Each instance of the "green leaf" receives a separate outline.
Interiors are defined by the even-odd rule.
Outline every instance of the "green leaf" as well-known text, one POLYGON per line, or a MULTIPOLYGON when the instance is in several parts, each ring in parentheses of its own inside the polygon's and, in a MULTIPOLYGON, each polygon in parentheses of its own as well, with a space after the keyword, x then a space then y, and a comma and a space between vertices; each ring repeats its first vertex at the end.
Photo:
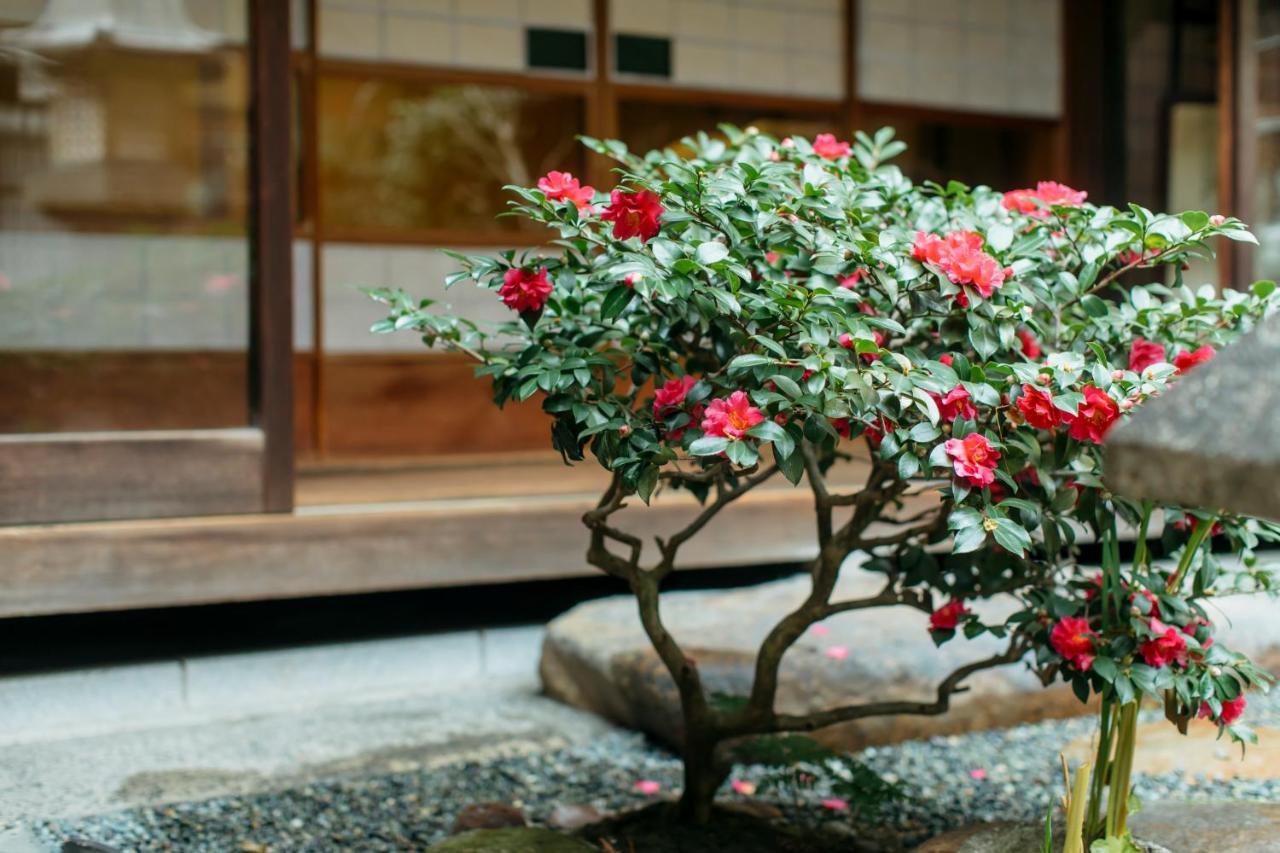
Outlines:
POLYGON ((717 455, 725 451, 730 443, 730 439, 716 436, 705 436, 692 442, 689 448, 689 452, 696 456, 708 456, 717 455))
POLYGON ((1107 316, 1110 312, 1109 303, 1095 295, 1090 294, 1083 297, 1081 300, 1082 305, 1090 317, 1099 318, 1107 316))
POLYGON ((770 359, 762 355, 749 353, 736 356, 728 365, 728 369, 730 373, 738 372, 753 367, 772 363, 770 359))
POLYGON ((802 454, 798 452, 793 452, 785 456, 775 455, 775 461, 786 479, 794 485, 799 483, 804 474, 804 463, 802 454))
POLYGON ((1251 287, 1252 292, 1258 297, 1262 299, 1266 299, 1275 291, 1277 286, 1275 281, 1269 280, 1261 280, 1254 283, 1251 287))
POLYGON ((604 321, 608 322, 617 318, 630 302, 635 295, 634 289, 623 284, 611 288, 606 294, 601 307, 601 317, 604 321))
POLYGON ((800 397, 803 393, 799 385, 793 380, 781 374, 776 374, 768 378, 781 392, 793 399, 800 397))
POLYGON ((795 443, 792 437, 779 425, 773 421, 766 419, 747 430, 748 435, 755 437, 774 444, 778 453, 782 456, 791 456, 795 449, 795 443))
POLYGON ((715 241, 709 241, 701 244, 697 247, 696 253, 696 257, 699 262, 705 265, 711 265, 719 262, 725 259, 729 253, 729 248, 722 243, 715 241))
POLYGON ((1002 252, 1008 248, 1011 244, 1014 236, 1012 229, 1002 223, 996 223, 991 226, 987 232, 986 240, 988 247, 997 252, 1002 252))
POLYGON ((740 467, 748 467, 758 462, 758 453, 754 446, 745 441, 730 441, 725 450, 726 454, 733 463, 740 467))
POLYGON ((975 527, 966 527, 957 532, 952 550, 956 555, 975 551, 986 543, 986 532, 980 524, 975 527))
POLYGON ((1181 214, 1181 220, 1186 226, 1194 232, 1203 229, 1209 222, 1210 217, 1206 212, 1194 211, 1187 211, 1181 214))

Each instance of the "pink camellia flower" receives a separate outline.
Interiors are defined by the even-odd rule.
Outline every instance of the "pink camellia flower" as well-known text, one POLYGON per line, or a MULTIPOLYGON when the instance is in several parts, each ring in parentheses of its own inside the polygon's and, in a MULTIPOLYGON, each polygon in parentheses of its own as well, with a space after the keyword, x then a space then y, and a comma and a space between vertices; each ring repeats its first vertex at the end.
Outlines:
POLYGON ((755 783, 748 780, 735 779, 731 781, 731 789, 736 793, 743 796, 752 796, 756 793, 757 787, 755 783))
POLYGON ((590 205, 596 190, 590 186, 582 186, 577 178, 567 172, 552 171, 538 180, 537 185, 549 200, 563 200, 572 201, 578 209, 583 209, 590 205))
POLYGON ((653 407, 655 418, 670 409, 679 408, 684 401, 690 389, 695 385, 697 380, 689 374, 679 378, 669 379, 659 388, 655 392, 653 407))
POLYGON ((651 796, 656 794, 661 790, 662 785, 659 781, 647 779, 643 779, 635 782, 632 788, 636 791, 647 796, 651 796))
POLYGON ((1027 188, 1008 191, 1002 196, 1002 206, 1008 210, 1013 210, 1039 218, 1047 217, 1050 213, 1048 206, 1078 207, 1084 203, 1087 193, 1054 181, 1040 181, 1034 189, 1027 188))
POLYGON ((961 439, 952 438, 944 443, 945 453, 952 459, 955 474, 970 485, 981 488, 990 485, 994 480, 994 470, 1001 455, 984 435, 974 432, 961 439))
POLYGON ((1075 668, 1083 672, 1089 671, 1095 656, 1094 640, 1098 635, 1089 627, 1087 619, 1076 617, 1063 617, 1050 632, 1050 643, 1053 649, 1075 668))
POLYGON ((642 280, 642 276, 637 272, 633 272, 628 274, 624 277, 623 281, 626 286, 634 289, 636 283, 642 280))
POLYGON ((746 393, 742 391, 735 391, 727 398, 714 400, 708 405, 701 426, 705 436, 722 437, 737 440, 743 438, 748 430, 765 419, 760 410, 752 405, 746 393))
POLYGON ((851 147, 848 142, 839 140, 831 133, 823 133, 816 136, 812 144, 813 152, 826 159, 836 159, 847 156, 851 153, 851 147))
MULTIPOLYGON (((1226 725, 1231 725, 1240 719, 1247 705, 1247 699, 1242 692, 1234 699, 1221 701, 1221 712, 1217 718, 1217 722, 1226 725)), ((1201 718, 1213 719, 1213 711, 1207 702, 1202 702, 1198 715, 1201 718)))
POLYGON ((1053 403, 1051 395, 1047 391, 1025 383, 1022 388, 1022 393, 1017 399, 1016 406, 1028 424, 1034 428, 1052 430, 1066 420, 1067 415, 1053 403))
POLYGON ((1205 345, 1191 352, 1183 351, 1174 356, 1173 362, 1178 374, 1182 374, 1194 367, 1212 360, 1216 353, 1215 348, 1205 345))
POLYGON ((1023 355, 1029 359, 1034 360, 1039 359, 1042 354, 1042 349, 1037 338, 1033 334, 1030 330, 1024 329, 1019 329, 1016 334, 1020 342, 1020 349, 1023 355))
POLYGON ((824 654, 827 658, 838 661, 845 660, 849 654, 849 647, 841 645, 827 647, 824 651, 824 654))
POLYGON ((983 250, 984 240, 980 234, 968 230, 948 233, 944 239, 924 232, 917 232, 913 246, 913 257, 938 268, 952 283, 968 288, 955 296, 957 303, 964 307, 969 305, 969 292, 974 291, 983 298, 989 298, 1013 273, 1012 268, 1002 267, 996 259, 983 250))
POLYGON ((1079 407, 1075 417, 1069 416, 1069 435, 1077 440, 1101 444, 1107 433, 1120 415, 1120 409, 1113 399, 1098 387, 1091 384, 1082 389, 1085 400, 1079 407))
POLYGON ((962 385, 958 385, 942 397, 931 394, 938 406, 942 419, 949 422, 953 422, 961 417, 967 420, 976 420, 978 413, 967 390, 962 385))
POLYGON ((1158 668, 1174 663, 1185 666, 1187 659, 1187 647, 1183 634, 1174 627, 1166 625, 1155 618, 1151 618, 1150 628, 1158 636, 1144 641, 1139 647, 1139 651, 1147 665, 1158 668))
POLYGON ((842 798, 835 797, 827 798, 821 800, 821 806, 828 810, 838 812, 847 812, 850 808, 848 801, 842 798))
POLYGON ((1136 338, 1131 344, 1128 369, 1132 371, 1140 373, 1145 369, 1153 364, 1165 361, 1166 354, 1163 346, 1157 343, 1140 338, 1136 338))
POLYGON ((536 271, 523 268, 513 268, 506 271, 502 284, 498 291, 504 303, 510 308, 519 312, 538 311, 543 307, 553 290, 553 286, 548 277, 546 267, 540 267, 536 271))
POLYGON ((839 345, 843 348, 852 350, 855 346, 855 341, 850 333, 845 332, 839 335, 838 340, 839 345))
POLYGON ((865 268, 859 268, 847 276, 840 277, 838 283, 841 288, 848 289, 854 289, 857 284, 869 274, 865 268))
POLYGON ((658 234, 660 229, 659 219, 664 210, 656 193, 645 190, 634 192, 627 192, 615 189, 611 193, 610 202, 601 215, 602 220, 614 222, 612 234, 615 239, 626 239, 639 236, 642 241, 647 241, 658 234))
POLYGON ((966 608, 961 599, 955 599, 931 612, 929 619, 929 627, 931 631, 946 630, 954 630, 964 615, 968 615, 971 611, 966 608))

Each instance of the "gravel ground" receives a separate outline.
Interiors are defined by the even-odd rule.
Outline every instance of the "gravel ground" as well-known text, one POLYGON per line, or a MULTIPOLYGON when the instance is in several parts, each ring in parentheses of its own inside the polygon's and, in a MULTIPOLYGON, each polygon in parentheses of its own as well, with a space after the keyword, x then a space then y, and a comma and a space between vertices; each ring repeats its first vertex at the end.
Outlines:
MULTIPOLYGON (((554 751, 368 778, 340 779, 283 791, 126 811, 87 818, 30 823, 29 827, 40 839, 57 843, 75 835, 128 851, 273 851, 392 851, 420 849, 446 836, 459 808, 483 800, 516 804, 534 823, 546 821, 556 804, 591 804, 602 812, 642 804, 648 798, 632 790, 637 779, 657 780, 665 793, 679 788, 679 761, 635 734, 613 733, 588 744, 554 751)), ((912 799, 892 807, 879 821, 896 829, 909 846, 941 831, 975 821, 1042 818, 1051 800, 1061 795, 1057 753, 1068 741, 1091 733, 1094 720, 1083 718, 869 749, 860 757, 885 777, 906 783, 912 799)), ((1212 781, 1170 774, 1137 778, 1136 793, 1148 802, 1168 797, 1280 801, 1280 779, 1212 781)), ((807 804, 777 803, 793 820, 827 823, 841 817, 817 805, 824 793, 818 790, 807 804)), ((1280 692, 1251 701, 1250 720, 1256 725, 1280 726, 1280 692)), ((759 775, 751 768, 739 768, 740 779, 759 775)))

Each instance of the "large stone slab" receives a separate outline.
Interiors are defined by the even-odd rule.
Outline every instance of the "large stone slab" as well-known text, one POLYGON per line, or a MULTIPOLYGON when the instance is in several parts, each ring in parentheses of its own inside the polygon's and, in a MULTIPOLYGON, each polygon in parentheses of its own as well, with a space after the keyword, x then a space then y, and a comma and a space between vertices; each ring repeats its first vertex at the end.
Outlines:
MULTIPOLYGON (((799 713, 845 704, 887 699, 933 700, 936 683, 959 665, 991 655, 1002 647, 995 638, 956 639, 938 649, 932 644, 925 614, 901 606, 841 614, 826 621, 826 634, 809 631, 785 656, 781 672, 778 710, 799 713), (841 646, 849 653, 842 659, 827 654, 841 646)), ((553 697, 678 745, 681 736, 676 689, 645 637, 631 596, 621 596, 580 604, 548 625, 539 669, 545 691, 553 697)), ((663 621, 699 665, 709 692, 742 697, 749 689, 755 653, 762 638, 779 618, 804 598, 809 584, 807 574, 751 587, 722 591, 675 592, 663 596, 663 621)), ((1082 713, 1083 707, 1064 685, 1045 689, 1022 664, 977 673, 967 682, 971 690, 954 697, 950 713, 937 717, 904 716, 867 719, 832 727, 816 735, 833 747, 855 750, 868 745, 992 728, 1082 713)), ((1280 662, 1280 620, 1274 619, 1274 602, 1240 596, 1220 601, 1222 632, 1228 643, 1266 662, 1280 662)), ((883 578, 849 564, 835 593, 838 600, 875 594, 883 578)), ((982 615, 998 620, 1013 605, 997 601, 975 605, 982 615)))
MULTIPOLYGON (((1148 806, 1130 819, 1130 830, 1150 852, 1167 851, 1174 853, 1280 853, 1280 804, 1247 802, 1164 802, 1148 806)), ((1035 824, 999 823, 966 827, 937 837, 916 848, 917 853, 1024 853, 1041 850, 1044 828, 1035 824)), ((1055 830, 1056 850, 1061 850, 1063 833, 1059 827, 1055 830)))
POLYGON ((1276 366, 1280 361, 1280 317, 1272 317, 1217 355, 1214 360, 1184 375, 1166 394, 1143 405, 1133 417, 1110 432, 1106 444, 1106 481, 1117 493, 1192 506, 1227 509, 1244 514, 1280 519, 1280 428, 1280 387, 1274 380, 1276 366))
MULTIPOLYGON (((1260 741, 1244 751, 1226 737, 1219 737, 1218 726, 1205 720, 1191 720, 1186 736, 1163 720, 1139 725, 1133 770, 1139 774, 1156 775, 1178 773, 1190 781, 1200 777, 1217 780, 1238 778, 1247 779, 1280 779, 1280 730, 1268 727, 1254 727, 1260 741)), ((1094 760, 1097 746, 1095 738, 1091 736, 1072 741, 1063 751, 1069 760, 1082 762, 1094 760)))

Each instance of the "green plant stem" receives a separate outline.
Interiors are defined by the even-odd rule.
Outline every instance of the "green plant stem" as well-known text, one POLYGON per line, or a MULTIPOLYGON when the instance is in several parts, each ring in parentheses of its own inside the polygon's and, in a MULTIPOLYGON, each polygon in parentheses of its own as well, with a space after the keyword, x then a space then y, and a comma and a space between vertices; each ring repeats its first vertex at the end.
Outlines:
POLYGON ((1134 701, 1121 707, 1117 724, 1116 748, 1108 796, 1108 809, 1106 827, 1106 838, 1122 838, 1127 830, 1128 803, 1133 760, 1136 744, 1136 729, 1139 701, 1134 701))
POLYGON ((1115 700, 1110 697, 1104 697, 1100 714, 1100 731, 1097 751, 1094 763, 1090 789, 1086 827, 1087 837, 1091 841, 1100 836, 1103 830, 1101 810, 1101 805, 1109 771, 1111 766, 1111 752, 1114 723, 1113 714, 1115 700))
POLYGON ((1176 570, 1167 583, 1166 592, 1173 593, 1178 591, 1189 568, 1195 556, 1213 528, 1216 518, 1211 517, 1207 519, 1197 519, 1176 570))
POLYGON ((1133 563, 1133 568, 1137 570, 1145 566, 1149 560, 1149 555, 1147 539, 1150 521, 1153 510, 1153 502, 1149 500, 1143 500, 1143 512, 1138 532, 1133 563))
POLYGON ((1066 832, 1063 853, 1084 853, 1084 831, 1083 824, 1086 796, 1086 787, 1090 769, 1087 763, 1077 768, 1072 789, 1069 796, 1066 820, 1066 832))

